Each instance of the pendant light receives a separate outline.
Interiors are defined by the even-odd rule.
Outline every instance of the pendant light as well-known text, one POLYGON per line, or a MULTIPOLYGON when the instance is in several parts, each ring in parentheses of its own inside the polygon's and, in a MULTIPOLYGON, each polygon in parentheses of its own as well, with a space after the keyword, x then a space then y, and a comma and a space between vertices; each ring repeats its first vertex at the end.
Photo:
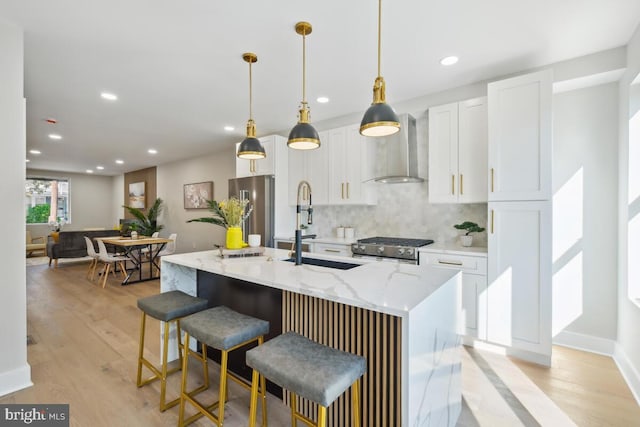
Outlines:
POLYGON ((265 150, 260 141, 260 140, 255 137, 256 133, 256 128, 252 113, 252 63, 257 62, 257 55, 253 53, 244 53, 242 57, 244 61, 249 63, 249 119, 246 126, 246 138, 241 142, 237 152, 237 157, 243 159, 251 160, 262 159, 266 157, 265 150))
POLYGON ((393 109, 385 102, 385 83, 380 71, 381 67, 381 6, 382 0, 378 0, 379 5, 378 12, 378 74, 375 80, 373 88, 373 101, 371 105, 365 113, 361 122, 360 133, 365 136, 370 136, 377 137, 390 135, 400 131, 400 124, 397 116, 393 109))
POLYGON ((298 22, 295 27, 296 33, 302 35, 303 39, 303 96, 299 113, 299 122, 294 126, 290 132, 287 144, 290 148, 302 150, 309 150, 318 148, 320 145, 320 141, 318 133, 314 127, 309 123, 309 111, 308 104, 306 100, 306 36, 312 32, 312 27, 310 23, 306 22, 298 22))

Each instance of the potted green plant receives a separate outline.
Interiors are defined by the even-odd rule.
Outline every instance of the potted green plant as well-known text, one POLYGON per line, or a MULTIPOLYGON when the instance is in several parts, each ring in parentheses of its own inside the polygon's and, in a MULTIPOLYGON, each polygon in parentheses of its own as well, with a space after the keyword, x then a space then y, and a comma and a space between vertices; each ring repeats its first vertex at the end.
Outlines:
POLYGON ((242 224, 249 216, 254 208, 251 206, 247 207, 249 200, 240 200, 233 196, 232 198, 218 202, 214 200, 207 201, 209 211, 214 215, 211 217, 205 217, 188 220, 187 222, 203 222, 224 227, 226 230, 226 241, 225 247, 228 249, 239 249, 248 245, 243 241, 242 224))
POLYGON ((157 224, 157 219, 162 209, 163 200, 161 198, 157 198, 146 214, 140 209, 124 205, 123 206, 129 213, 135 217, 137 221, 130 226, 131 229, 144 236, 151 236, 154 232, 158 232, 164 227, 157 224))
POLYGON ((470 235, 470 233, 477 232, 481 232, 485 230, 485 228, 479 227, 476 223, 468 221, 462 222, 464 223, 454 225, 454 228, 461 230, 465 230, 466 232, 464 235, 460 236, 462 246, 469 247, 472 245, 473 236, 470 235))

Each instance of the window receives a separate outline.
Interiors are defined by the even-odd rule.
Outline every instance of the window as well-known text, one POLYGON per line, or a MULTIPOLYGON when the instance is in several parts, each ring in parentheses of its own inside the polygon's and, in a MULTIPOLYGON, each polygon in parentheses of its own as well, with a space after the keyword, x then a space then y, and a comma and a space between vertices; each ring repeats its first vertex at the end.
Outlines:
POLYGON ((62 221, 69 222, 69 183, 67 179, 31 178, 27 178, 25 185, 25 207, 26 223, 30 224, 56 222, 62 221))

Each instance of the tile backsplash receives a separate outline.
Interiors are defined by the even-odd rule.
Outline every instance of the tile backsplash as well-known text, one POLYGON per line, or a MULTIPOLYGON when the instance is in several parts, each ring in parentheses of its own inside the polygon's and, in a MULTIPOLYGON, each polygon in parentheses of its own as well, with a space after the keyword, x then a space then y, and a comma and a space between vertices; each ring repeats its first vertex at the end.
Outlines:
MULTIPOLYGON (((335 228, 339 226, 354 226, 356 238, 379 236, 419 238, 430 238, 438 242, 454 242, 463 233, 452 225, 466 221, 476 222, 482 227, 487 228, 487 203, 469 204, 429 204, 428 199, 428 182, 418 183, 386 184, 377 184, 378 204, 374 206, 314 206, 314 219, 313 232, 321 237, 335 236, 335 228)), ((473 246, 487 246, 487 231, 479 233, 473 233, 474 238, 473 246)))

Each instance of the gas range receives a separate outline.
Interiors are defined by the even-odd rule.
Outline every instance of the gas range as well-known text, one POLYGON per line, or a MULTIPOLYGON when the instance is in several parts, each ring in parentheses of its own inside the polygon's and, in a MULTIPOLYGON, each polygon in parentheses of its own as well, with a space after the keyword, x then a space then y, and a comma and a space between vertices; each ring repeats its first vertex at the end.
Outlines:
POLYGON ((400 238, 387 237, 373 237, 359 240, 351 245, 351 250, 354 257, 374 257, 380 260, 397 260, 417 264, 418 262, 418 248, 427 245, 431 244, 435 241, 428 239, 400 238))

